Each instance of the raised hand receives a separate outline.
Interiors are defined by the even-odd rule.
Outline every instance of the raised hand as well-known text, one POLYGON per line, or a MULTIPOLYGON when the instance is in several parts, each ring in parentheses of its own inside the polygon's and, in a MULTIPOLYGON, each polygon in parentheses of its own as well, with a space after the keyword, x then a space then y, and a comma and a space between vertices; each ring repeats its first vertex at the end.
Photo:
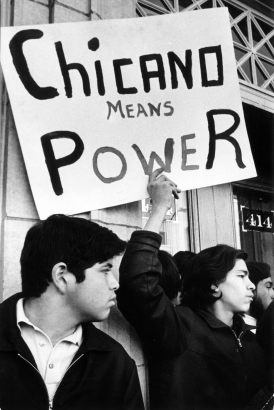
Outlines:
POLYGON ((164 171, 161 168, 156 170, 150 175, 147 190, 150 195, 152 203, 152 211, 149 220, 146 225, 144 229, 146 230, 150 230, 155 232, 159 232, 161 225, 167 211, 171 208, 172 204, 172 195, 177 199, 179 198, 179 194, 181 191, 174 182, 164 175, 159 175, 164 171))

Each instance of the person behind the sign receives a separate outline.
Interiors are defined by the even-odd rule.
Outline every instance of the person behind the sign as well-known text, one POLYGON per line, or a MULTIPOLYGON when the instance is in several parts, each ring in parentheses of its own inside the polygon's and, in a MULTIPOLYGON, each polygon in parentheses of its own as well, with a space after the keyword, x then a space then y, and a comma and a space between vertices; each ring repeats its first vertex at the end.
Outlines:
POLYGON ((162 269, 162 273, 158 283, 164 291, 175 307, 181 303, 181 293, 182 283, 181 276, 179 273, 177 266, 173 257, 170 253, 164 250, 159 250, 158 254, 158 258, 161 264, 162 269))
POLYGON ((27 233, 21 255, 22 292, 12 296, 0 304, 0 410, 39 410, 51 408, 55 409, 84 410, 90 409, 103 410, 140 410, 144 409, 136 365, 120 344, 94 326, 91 322, 100 322, 106 319, 115 303, 115 293, 119 286, 112 272, 113 258, 124 251, 126 243, 110 230, 86 219, 61 215, 52 215, 47 219, 36 224, 27 233))
POLYGON ((185 273, 187 268, 190 263, 191 259, 196 255, 196 253, 189 251, 179 251, 173 255, 174 259, 177 266, 180 274, 185 277, 185 273))
POLYGON ((183 291, 183 286, 184 280, 186 273, 190 266, 191 260, 191 259, 197 254, 191 251, 177 251, 179 252, 175 253, 173 257, 177 266, 179 273, 181 277, 181 287, 180 291, 181 295, 183 291))
POLYGON ((262 262, 256 262, 251 261, 247 262, 247 266, 249 273, 250 280, 255 284, 254 297, 249 310, 245 315, 244 313, 244 319, 247 324, 254 326, 254 332, 256 327, 256 326, 262 315, 274 298, 274 294, 273 283, 271 278, 270 265, 266 263, 262 262))
POLYGON ((173 256, 168 252, 164 250, 160 249, 158 252, 158 258, 161 264, 162 271, 158 283, 162 288, 173 304, 174 306, 181 305, 181 298, 183 290, 183 281, 191 259, 195 254, 194 252, 186 251, 179 251, 173 256))
POLYGON ((157 170, 152 173, 149 179, 148 189, 153 205, 150 217, 143 231, 135 231, 132 235, 120 266, 120 287, 117 293, 118 306, 125 317, 136 329, 146 349, 148 357, 148 364, 151 408, 155 410, 241 410, 266 383, 266 376, 262 350, 255 340, 255 335, 251 332, 239 313, 247 312, 253 297, 254 286, 249 279, 245 261, 247 256, 245 252, 226 245, 219 245, 203 250, 192 259, 190 268, 187 272, 184 284, 183 306, 174 306, 158 284, 161 273, 161 265, 158 258, 158 252, 161 242, 160 227, 167 211, 171 207, 173 193, 177 198, 180 191, 175 184, 157 170))

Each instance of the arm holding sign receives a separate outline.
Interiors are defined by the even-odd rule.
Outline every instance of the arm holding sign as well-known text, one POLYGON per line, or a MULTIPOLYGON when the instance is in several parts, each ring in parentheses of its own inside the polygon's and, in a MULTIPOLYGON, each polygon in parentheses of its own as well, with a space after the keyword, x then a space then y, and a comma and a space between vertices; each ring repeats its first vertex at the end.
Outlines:
POLYGON ((180 191, 173 182, 163 175, 159 176, 162 170, 156 170, 151 175, 149 179, 148 190, 151 196, 152 204, 152 211, 149 219, 143 231, 135 231, 130 240, 120 266, 120 288, 117 292, 118 306, 125 317, 135 328, 145 342, 148 349, 152 350, 157 349, 157 352, 164 351, 172 355, 176 355, 180 354, 185 344, 185 334, 178 319, 176 310, 158 283, 160 277, 162 273, 162 267, 158 259, 158 251, 161 244, 160 228, 167 211, 171 207, 173 194, 176 199, 180 191))

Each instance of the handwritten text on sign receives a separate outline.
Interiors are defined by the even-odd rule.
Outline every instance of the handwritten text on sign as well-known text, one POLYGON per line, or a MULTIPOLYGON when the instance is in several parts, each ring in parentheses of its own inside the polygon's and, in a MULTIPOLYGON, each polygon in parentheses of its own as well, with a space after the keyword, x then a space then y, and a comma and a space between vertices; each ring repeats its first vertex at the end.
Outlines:
POLYGON ((122 204, 147 197, 146 185, 149 173, 159 166, 184 190, 208 186, 256 176, 243 116, 227 8, 221 8, 140 19, 131 19, 2 28, 2 64, 29 179, 38 211, 41 219, 52 213, 72 214, 122 204))

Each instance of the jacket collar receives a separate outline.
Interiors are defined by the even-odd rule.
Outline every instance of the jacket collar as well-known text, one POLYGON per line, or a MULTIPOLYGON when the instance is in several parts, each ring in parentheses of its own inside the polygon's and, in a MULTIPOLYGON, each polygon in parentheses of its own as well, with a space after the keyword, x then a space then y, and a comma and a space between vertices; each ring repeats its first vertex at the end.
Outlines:
POLYGON ((93 323, 84 323, 83 325, 82 323, 83 331, 83 340, 84 338, 82 345, 83 350, 109 351, 114 349, 115 342, 112 338, 102 331, 96 328, 93 323))
MULTIPOLYGON (((20 331, 17 325, 16 314, 16 305, 19 299, 23 297, 23 293, 17 293, 4 301, 0 306, 0 351, 25 350, 25 343, 22 338, 20 331)), ((81 351, 86 350, 95 350, 106 351, 113 350, 115 342, 106 334, 98 329, 91 323, 82 323, 83 331, 83 342, 81 346, 81 351)))
MULTIPOLYGON (((227 328, 231 329, 231 328, 212 314, 211 313, 201 309, 197 310, 197 314, 205 320, 211 328, 216 328, 214 329, 223 328, 227 328)), ((233 320, 233 324, 232 329, 236 331, 236 335, 246 331, 247 330, 254 328, 254 326, 250 326, 245 324, 244 320, 240 314, 235 314, 233 320)))

